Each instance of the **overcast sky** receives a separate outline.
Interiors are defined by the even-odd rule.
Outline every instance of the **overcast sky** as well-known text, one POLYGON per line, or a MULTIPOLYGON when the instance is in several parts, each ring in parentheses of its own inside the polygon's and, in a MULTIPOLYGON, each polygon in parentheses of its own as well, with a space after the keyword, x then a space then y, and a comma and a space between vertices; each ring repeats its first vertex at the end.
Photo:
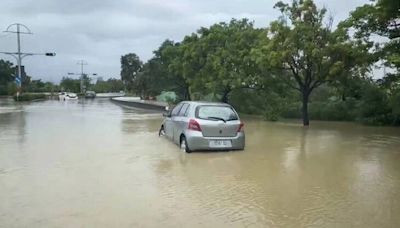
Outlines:
MULTIPOLYGON (((120 56, 132 52, 137 53, 143 62, 152 57, 152 53, 166 38, 179 41, 186 35, 194 32, 199 28, 223 21, 228 21, 232 18, 248 18, 254 21, 257 27, 264 27, 281 14, 272 7, 276 1, 264 0, 171 0, 167 1, 163 0, 2 0, 0 10, 0 30, 4 31, 11 23, 21 23, 27 25, 34 34, 22 36, 22 51, 27 52, 57 52, 57 57, 34 56, 23 59, 23 63, 26 67, 27 74, 36 79, 57 82, 69 72, 79 73, 80 69, 76 62, 82 58, 90 64, 84 68, 87 73, 96 73, 104 78, 120 78, 120 56)), ((347 17, 350 11, 367 2, 366 0, 316 0, 317 6, 325 6, 334 17, 336 22, 347 17)), ((0 33, 0 51, 16 51, 16 34, 0 33)), ((12 57, 0 54, 0 58, 16 62, 12 57)))

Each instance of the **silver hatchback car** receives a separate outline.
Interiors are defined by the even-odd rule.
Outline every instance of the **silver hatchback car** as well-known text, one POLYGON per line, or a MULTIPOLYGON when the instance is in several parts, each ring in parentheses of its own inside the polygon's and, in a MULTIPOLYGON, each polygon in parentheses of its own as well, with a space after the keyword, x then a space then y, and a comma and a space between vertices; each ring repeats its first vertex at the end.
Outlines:
POLYGON ((159 133, 160 136, 165 136, 180 146, 182 150, 189 153, 196 150, 243 150, 245 146, 245 140, 244 125, 234 108, 228 104, 222 103, 182 101, 169 112, 163 115, 165 118, 162 123, 159 133))

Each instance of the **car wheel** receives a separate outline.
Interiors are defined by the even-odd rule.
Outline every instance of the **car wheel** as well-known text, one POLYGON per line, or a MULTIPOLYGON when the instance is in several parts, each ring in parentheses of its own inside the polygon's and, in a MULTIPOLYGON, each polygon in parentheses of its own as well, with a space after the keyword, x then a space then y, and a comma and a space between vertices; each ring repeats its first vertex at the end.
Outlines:
POLYGON ((165 136, 165 133, 164 126, 161 126, 161 127, 159 131, 159 136, 162 137, 160 136, 165 136))
POLYGON ((185 136, 182 136, 180 142, 180 146, 181 150, 182 150, 187 153, 191 153, 192 152, 189 147, 186 139, 185 136))

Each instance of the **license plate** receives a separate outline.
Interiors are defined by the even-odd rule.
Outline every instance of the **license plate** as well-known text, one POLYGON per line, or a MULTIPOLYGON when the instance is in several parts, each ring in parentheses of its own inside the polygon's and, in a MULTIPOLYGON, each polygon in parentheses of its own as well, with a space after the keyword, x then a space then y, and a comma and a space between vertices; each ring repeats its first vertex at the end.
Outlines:
POLYGON ((232 146, 230 140, 210 140, 209 145, 212 148, 228 148, 232 146))

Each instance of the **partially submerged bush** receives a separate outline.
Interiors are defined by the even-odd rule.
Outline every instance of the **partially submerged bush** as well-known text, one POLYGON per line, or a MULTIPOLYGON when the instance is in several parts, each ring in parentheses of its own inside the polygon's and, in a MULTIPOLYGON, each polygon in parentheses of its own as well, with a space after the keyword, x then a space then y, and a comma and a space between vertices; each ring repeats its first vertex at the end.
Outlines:
POLYGON ((358 120, 364 124, 373 125, 387 125, 393 122, 392 114, 387 93, 382 89, 376 86, 370 86, 365 88, 362 95, 361 101, 358 108, 358 120))
POLYGON ((393 125, 395 125, 399 126, 400 124, 400 90, 394 93, 391 98, 390 103, 392 110, 393 125))
POLYGON ((357 105, 357 103, 355 99, 350 98, 344 101, 342 100, 333 99, 323 102, 313 102, 309 104, 310 109, 309 114, 310 112, 310 119, 318 120, 339 121, 351 121, 356 119, 356 114, 354 111, 357 105))
POLYGON ((276 121, 280 119, 285 111, 288 107, 288 104, 287 99, 284 98, 275 93, 270 93, 266 98, 265 103, 264 118, 267 120, 272 121, 276 121))
POLYGON ((24 94, 20 94, 18 97, 18 99, 16 95, 13 96, 13 97, 15 101, 28 101, 41 100, 46 99, 46 95, 44 94, 38 94, 34 93, 36 94, 28 93, 22 93, 24 94))

